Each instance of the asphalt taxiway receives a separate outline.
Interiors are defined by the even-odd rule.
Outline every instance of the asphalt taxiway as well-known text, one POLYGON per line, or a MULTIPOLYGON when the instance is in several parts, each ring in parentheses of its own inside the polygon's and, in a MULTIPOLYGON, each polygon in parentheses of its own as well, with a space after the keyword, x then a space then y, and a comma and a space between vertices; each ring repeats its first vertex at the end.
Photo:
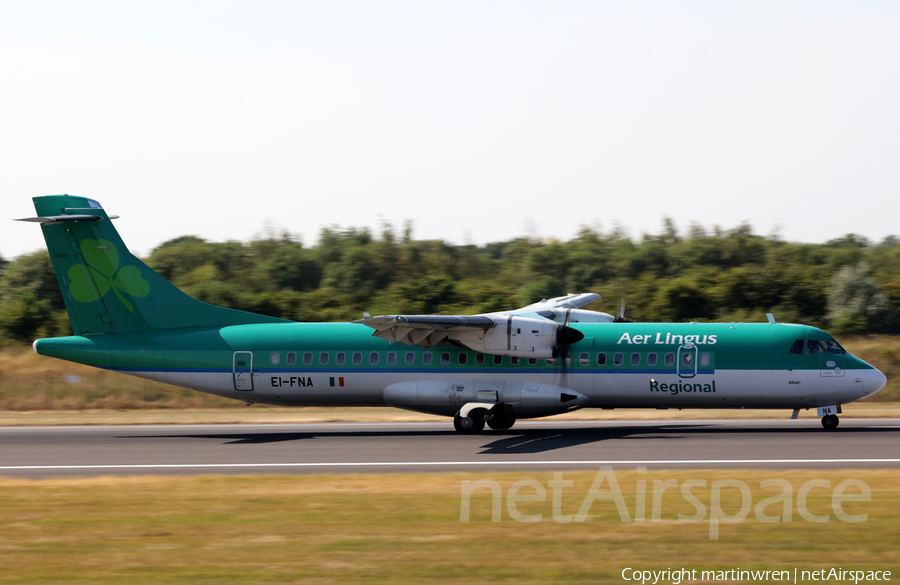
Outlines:
POLYGON ((401 473, 414 472, 535 469, 596 469, 606 464, 617 467, 698 468, 900 468, 900 419, 843 418, 837 431, 823 430, 818 419, 781 420, 575 421, 520 421, 510 431, 486 431, 479 435, 459 435, 450 423, 333 423, 253 425, 171 425, 34 427, 0 427, 0 476, 20 478, 194 474, 401 473))

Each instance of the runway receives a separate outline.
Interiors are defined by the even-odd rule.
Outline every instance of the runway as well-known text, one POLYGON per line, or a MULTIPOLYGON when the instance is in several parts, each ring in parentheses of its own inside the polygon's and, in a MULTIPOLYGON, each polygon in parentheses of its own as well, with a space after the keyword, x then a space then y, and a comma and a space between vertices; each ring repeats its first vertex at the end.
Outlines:
POLYGON ((26 478, 152 475, 235 474, 320 474, 573 469, 596 469, 605 464, 623 468, 641 465, 657 468, 900 468, 900 419, 842 419, 836 432, 822 429, 818 419, 782 420, 574 421, 522 421, 509 431, 460 436, 449 423, 326 423, 278 425, 194 425, 26 427, 0 427, 0 476, 26 478))

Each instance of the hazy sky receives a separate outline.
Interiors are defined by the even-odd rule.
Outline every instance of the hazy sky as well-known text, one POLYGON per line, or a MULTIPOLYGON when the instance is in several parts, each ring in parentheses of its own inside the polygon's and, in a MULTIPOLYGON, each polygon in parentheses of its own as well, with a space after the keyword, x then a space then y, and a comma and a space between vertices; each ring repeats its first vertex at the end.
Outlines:
MULTIPOLYGON (((726 2, 467 2, 287 1, 61 2, 0 0, 0 192, 8 219, 35 214, 29 197, 64 192, 98 199, 109 212, 123 216, 116 224, 131 249, 142 256, 167 239, 192 233, 215 241, 251 239, 268 225, 300 234, 313 245, 322 226, 370 226, 414 220, 414 236, 480 244, 524 235, 570 239, 583 224, 608 231, 618 222, 633 234, 658 233, 665 215, 685 231, 691 222, 732 228, 747 220, 760 235, 779 229, 784 240, 822 242, 853 231, 877 241, 900 230, 900 3, 894 1, 726 2)), ((0 230, 0 254, 7 258, 44 246, 37 226, 8 221, 0 230)))

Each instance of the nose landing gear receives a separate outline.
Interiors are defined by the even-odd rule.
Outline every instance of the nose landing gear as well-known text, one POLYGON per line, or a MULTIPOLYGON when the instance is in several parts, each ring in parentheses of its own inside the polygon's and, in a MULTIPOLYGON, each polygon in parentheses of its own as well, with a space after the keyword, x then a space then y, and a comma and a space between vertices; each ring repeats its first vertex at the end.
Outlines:
POLYGON ((827 430, 833 430, 837 428, 839 424, 839 419, 837 415, 831 414, 822 417, 821 422, 822 426, 827 430))

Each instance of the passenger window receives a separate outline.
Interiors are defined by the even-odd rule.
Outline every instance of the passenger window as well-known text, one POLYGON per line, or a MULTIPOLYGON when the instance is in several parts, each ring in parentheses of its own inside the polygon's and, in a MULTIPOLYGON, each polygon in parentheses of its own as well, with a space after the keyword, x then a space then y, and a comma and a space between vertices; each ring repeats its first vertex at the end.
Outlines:
POLYGON ((636 366, 640 365, 641 357, 639 353, 632 353, 630 357, 630 362, 632 366, 636 366))
POLYGON ((672 353, 669 353, 665 354, 664 362, 666 366, 673 366, 675 363, 675 355, 672 353))
POLYGON ((450 362, 450 356, 449 352, 442 352, 440 358, 442 366, 443 365, 448 365, 450 362))
POLYGON ((330 357, 328 352, 321 352, 319 358, 319 363, 322 365, 326 365, 329 363, 330 357))
POLYGON ((537 364, 537 359, 535 358, 528 358, 528 364, 533 366, 537 364))
POLYGON ((352 356, 352 363, 355 365, 360 365, 362 360, 361 356, 361 352, 354 352, 352 356))
POLYGON ((458 356, 458 364, 461 365, 466 365, 467 363, 467 359, 468 357, 466 353, 459 353, 458 356))
POLYGON ((520 358, 518 357, 512 356, 514 357, 511 357, 510 361, 512 365, 518 365, 520 362, 520 358))
POLYGON ((822 347, 817 340, 807 340, 806 354, 816 354, 822 352, 822 347))
POLYGON ((410 365, 414 364, 415 358, 415 354, 412 352, 407 352, 405 356, 405 361, 406 365, 410 365))
POLYGON ((682 365, 684 366, 688 366, 692 365, 693 358, 693 354, 691 353, 685 353, 683 354, 682 355, 682 365))
POLYGON ((796 339, 793 343, 789 351, 789 353, 801 355, 803 354, 804 348, 805 343, 803 339, 796 339))
POLYGON ((605 365, 607 362, 607 357, 606 353, 602 352, 597 354, 597 364, 600 365, 605 365))
POLYGON ((485 356, 484 354, 479 352, 480 353, 476 353, 475 360, 476 365, 483 365, 485 361, 485 356))
POLYGON ((371 352, 369 357, 369 361, 370 365, 377 365, 379 362, 379 354, 376 352, 371 352))
POLYGON ((580 354, 579 359, 579 363, 580 365, 584 366, 588 365, 590 360, 589 355, 588 353, 584 352, 580 354))
POLYGON ((711 362, 711 358, 709 353, 702 353, 700 356, 700 365, 703 366, 709 366, 711 362))
POLYGON ((336 364, 339 365, 343 365, 345 362, 346 357, 344 352, 338 352, 336 355, 336 364))
POLYGON ((423 363, 424 365, 428 365, 432 364, 433 356, 432 352, 424 352, 422 358, 423 356, 423 363))
POLYGON ((272 365, 275 365, 279 364, 280 360, 280 353, 278 352, 272 352, 270 356, 270 361, 272 365))
POLYGON ((546 365, 550 365, 550 366, 554 365, 555 361, 556 360, 551 358, 549 359, 545 359, 545 361, 546 365))
POLYGON ((313 356, 311 352, 305 352, 303 357, 303 361, 304 365, 308 365, 312 364, 313 358, 313 356))
POLYGON ((647 364, 650 366, 656 366, 658 361, 658 357, 656 353, 650 353, 647 357, 647 364))
POLYGON ((619 366, 621 366, 624 362, 624 357, 623 353, 615 353, 614 358, 614 365, 619 366))
POLYGON ((572 361, 572 355, 571 353, 567 353, 565 359, 565 365, 571 365, 572 361))
POLYGON ((389 352, 387 357, 388 365, 392 365, 396 364, 397 360, 397 354, 394 352, 389 352))
POLYGON ((497 354, 493 355, 493 364, 496 365, 501 365, 503 360, 503 356, 501 355, 495 355, 497 354))
POLYGON ((286 360, 287 364, 292 365, 296 364, 296 357, 297 357, 295 352, 289 352, 286 357, 286 360))

